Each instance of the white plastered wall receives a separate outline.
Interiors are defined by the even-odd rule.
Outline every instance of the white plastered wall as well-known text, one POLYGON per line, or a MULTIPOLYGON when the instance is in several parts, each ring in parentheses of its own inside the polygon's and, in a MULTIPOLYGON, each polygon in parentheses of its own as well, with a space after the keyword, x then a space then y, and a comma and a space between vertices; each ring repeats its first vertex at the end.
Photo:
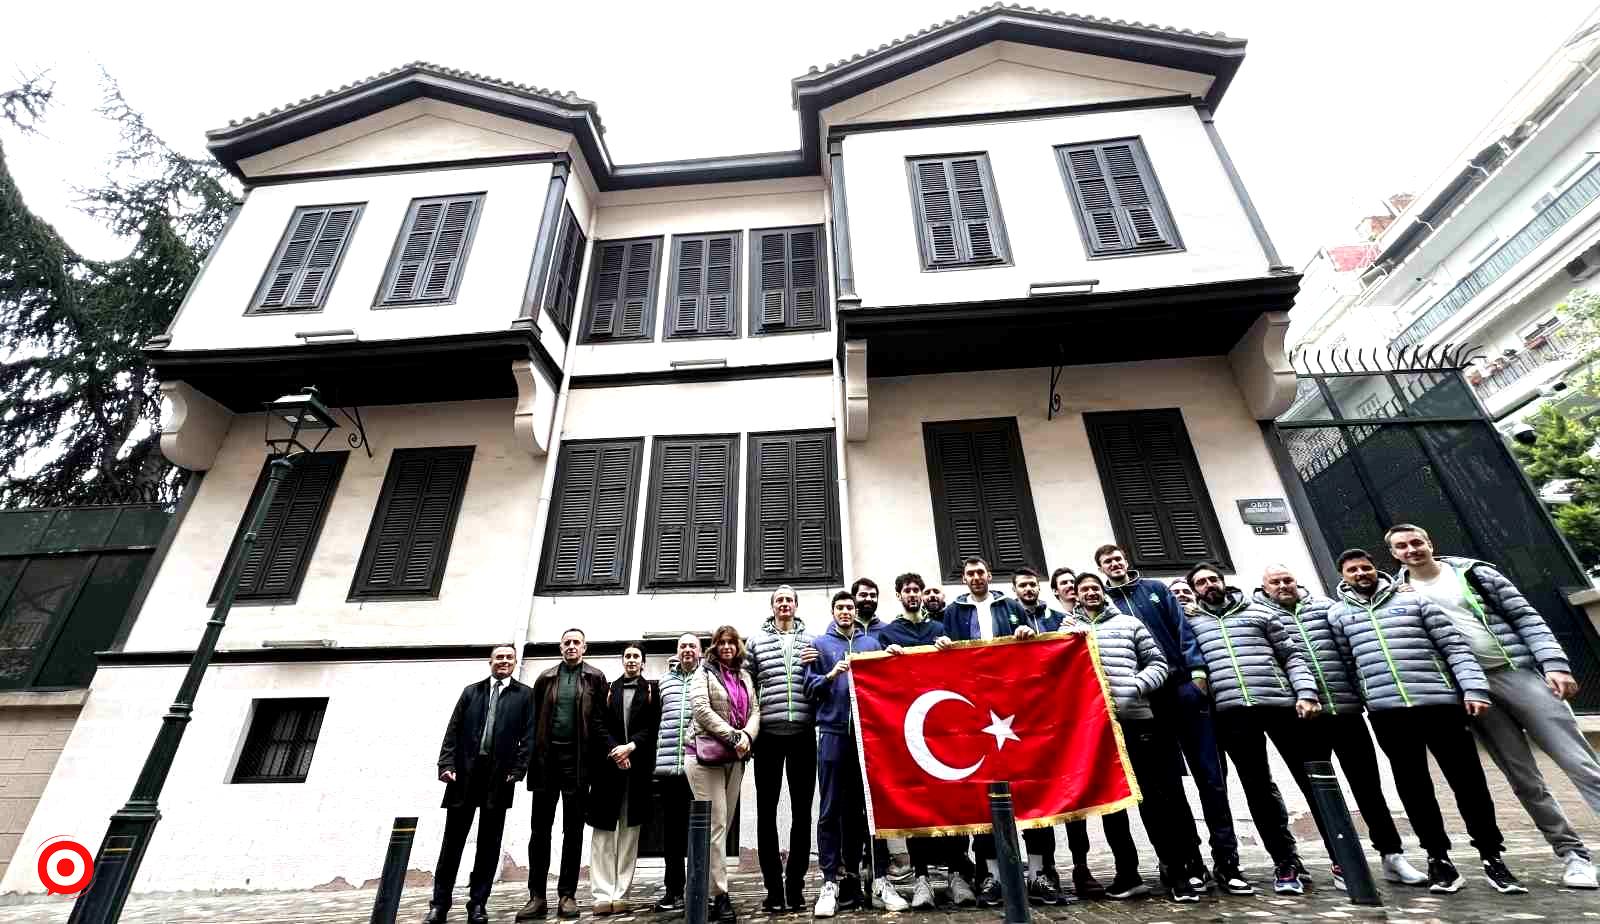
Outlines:
MULTIPOLYGON (((366 408, 362 412, 374 456, 370 461, 362 448, 351 450, 296 602, 288 605, 236 605, 222 638, 222 648, 255 648, 264 640, 330 639, 345 647, 357 646, 487 642, 516 636, 527 611, 508 595, 522 577, 544 462, 514 440, 512 399, 366 408), (394 448, 474 445, 476 449, 438 600, 347 601, 350 587, 394 448)), ((206 602, 243 515, 266 456, 260 415, 237 416, 215 464, 206 477, 161 568, 129 637, 128 650, 193 649, 210 613, 206 602)), ((341 440, 348 428, 331 436, 324 449, 348 449, 341 440)))

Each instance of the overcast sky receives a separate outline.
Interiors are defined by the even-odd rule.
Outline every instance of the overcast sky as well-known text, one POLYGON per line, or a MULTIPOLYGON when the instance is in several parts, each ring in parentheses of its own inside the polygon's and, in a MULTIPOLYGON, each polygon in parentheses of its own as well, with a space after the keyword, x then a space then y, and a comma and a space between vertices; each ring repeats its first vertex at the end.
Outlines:
MULTIPOLYGON (((574 91, 598 104, 617 163, 793 149, 800 141, 789 93, 790 78, 972 9, 959 1, 814 0, 780 5, 733 2, 551 4, 450 2, 362 4, 284 0, 261 7, 168 3, 83 4, 62 0, 11 5, 5 14, 5 54, 0 81, 48 68, 59 93, 39 138, 0 132, 10 164, 30 205, 89 256, 114 257, 127 248, 74 210, 72 188, 97 181, 117 138, 94 114, 100 66, 118 78, 128 99, 170 143, 202 154, 205 130, 418 59, 552 89, 574 91)), ((1477 14, 1473 5, 1431 0, 1348 0, 1340 4, 1298 4, 1272 0, 1087 0, 1073 12, 1220 32, 1249 39, 1248 55, 1218 112, 1218 127, 1285 260, 1302 267, 1319 245, 1348 241, 1355 222, 1390 191, 1417 189, 1438 173, 1594 5, 1594 0, 1531 0, 1477 14)))

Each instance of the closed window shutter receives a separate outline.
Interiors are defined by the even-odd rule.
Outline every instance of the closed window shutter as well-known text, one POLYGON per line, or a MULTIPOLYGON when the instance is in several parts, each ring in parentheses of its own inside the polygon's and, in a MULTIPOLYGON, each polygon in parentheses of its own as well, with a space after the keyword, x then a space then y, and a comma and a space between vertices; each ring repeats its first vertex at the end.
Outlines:
POLYGON ((624 591, 631 555, 631 545, 642 449, 640 440, 565 443, 558 466, 555 501, 548 530, 541 573, 540 590, 624 591))
POLYGON ((651 504, 646 527, 646 572, 640 585, 643 590, 674 586, 715 588, 732 587, 735 516, 736 437, 702 437, 690 439, 658 438, 655 444, 651 504))
POLYGON ((320 308, 324 302, 362 206, 350 205, 297 209, 291 220, 283 243, 264 279, 254 305, 254 310, 287 310, 320 308))
POLYGON ((909 162, 919 221, 920 244, 925 267, 930 269, 1000 263, 1007 259, 1004 235, 1000 225, 994 184, 986 154, 920 159, 909 162))
POLYGON ((667 337, 726 336, 735 333, 737 234, 712 235, 682 236, 674 238, 673 268, 667 337))
POLYGON ((483 195, 465 196, 413 200, 387 276, 382 303, 387 304, 444 301, 453 298, 457 289, 483 195))
POLYGON ((659 238, 597 243, 585 340, 634 340, 649 339, 652 333, 657 281, 659 238))
POLYGON ((558 246, 554 277, 546 291, 546 307, 557 327, 564 334, 569 332, 580 282, 579 278, 586 239, 570 207, 564 207, 561 239, 558 246))
POLYGON ((823 584, 840 580, 839 531, 833 434, 829 432, 751 435, 749 452, 750 516, 747 531, 747 586, 762 587, 783 583, 823 584))
MULTIPOLYGON (((241 564, 236 595, 237 600, 291 600, 296 596, 347 458, 347 453, 318 452, 295 456, 291 470, 275 496, 251 553, 241 564)), ((268 470, 264 467, 247 507, 228 557, 236 554, 253 510, 266 485, 268 470)), ((220 595, 225 566, 211 593, 214 602, 220 595)))
POLYGON ((351 597, 398 596, 437 596, 473 456, 473 447, 450 447, 433 449, 399 449, 394 452, 353 585, 351 597))
POLYGON ((1001 419, 924 424, 941 560, 947 580, 959 579, 964 558, 983 557, 995 574, 1010 574, 1021 566, 1043 567, 1043 552, 1015 419, 1001 419))
POLYGON ((1119 543, 1127 548, 1136 567, 1180 567, 1204 560, 1227 564, 1228 556, 1180 413, 1172 410, 1087 414, 1085 419, 1119 543))
POLYGON ((1090 256, 1116 255, 1180 249, 1179 240, 1139 139, 1065 146, 1056 149, 1078 211, 1078 218, 1090 256))
POLYGON ((826 292, 823 282, 821 227, 812 227, 753 231, 752 288, 753 302, 752 333, 785 331, 822 330, 827 328, 826 292))

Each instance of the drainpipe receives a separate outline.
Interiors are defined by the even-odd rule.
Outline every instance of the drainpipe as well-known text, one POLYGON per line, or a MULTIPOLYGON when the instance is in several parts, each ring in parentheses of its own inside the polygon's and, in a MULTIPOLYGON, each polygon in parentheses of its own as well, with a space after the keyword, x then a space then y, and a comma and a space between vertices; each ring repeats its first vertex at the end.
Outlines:
POLYGON ((845 433, 844 402, 845 398, 842 366, 836 354, 832 363, 833 411, 836 451, 836 468, 838 476, 840 531, 841 572, 847 587, 854 571, 853 558, 852 525, 849 497, 845 433))

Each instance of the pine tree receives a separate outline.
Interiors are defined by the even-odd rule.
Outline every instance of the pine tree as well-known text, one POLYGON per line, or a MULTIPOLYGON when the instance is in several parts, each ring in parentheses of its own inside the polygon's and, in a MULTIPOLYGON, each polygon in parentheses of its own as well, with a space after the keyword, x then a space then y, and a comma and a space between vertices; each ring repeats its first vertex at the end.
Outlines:
POLYGON ((1596 443, 1597 431, 1584 422, 1564 415, 1547 405, 1530 421, 1538 436, 1533 446, 1513 445, 1513 453, 1535 486, 1541 488, 1556 480, 1567 480, 1572 497, 1571 502, 1554 506, 1551 515, 1584 565, 1591 568, 1600 563, 1600 461, 1590 454, 1596 443))
MULTIPOLYGON (((107 75, 101 113, 119 126, 122 143, 101 186, 80 190, 86 211, 135 244, 127 257, 112 261, 91 260, 75 252, 52 227, 29 211, 0 151, 0 337, 7 348, 0 360, 0 506, 45 506, 101 502, 133 496, 172 501, 181 489, 185 474, 159 456, 159 385, 139 351, 146 341, 165 330, 235 204, 222 167, 207 159, 189 158, 166 145, 127 102, 116 83, 107 75)), ((0 96, 0 116, 25 134, 32 131, 50 104, 50 88, 38 77, 0 96)))

